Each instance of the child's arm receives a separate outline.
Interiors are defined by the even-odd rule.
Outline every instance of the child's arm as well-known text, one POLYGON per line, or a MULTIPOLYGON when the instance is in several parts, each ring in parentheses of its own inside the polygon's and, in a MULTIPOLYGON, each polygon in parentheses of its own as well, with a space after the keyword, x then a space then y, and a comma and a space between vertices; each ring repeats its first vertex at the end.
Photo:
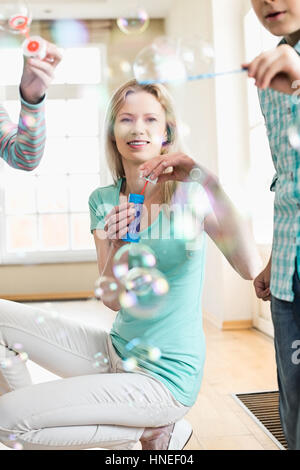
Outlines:
POLYGON ((45 138, 44 99, 40 104, 33 105, 26 102, 21 98, 21 109, 18 126, 13 123, 10 119, 4 108, 0 105, 0 157, 4 159, 11 167, 27 171, 33 170, 37 167, 44 152, 45 138))
POLYGON ((276 48, 262 53, 251 62, 246 64, 242 64, 243 68, 248 68, 248 76, 255 79, 255 83, 257 87, 263 89, 268 88, 272 88, 277 91, 292 95, 295 91, 295 87, 293 87, 293 83, 300 79, 300 58, 294 48, 286 44, 282 44, 276 48))
POLYGON ((46 91, 53 77, 54 70, 61 59, 61 55, 57 49, 53 44, 47 43, 47 55, 43 61, 32 58, 24 61, 24 68, 20 86, 21 104, 21 109, 18 127, 10 119, 4 108, 0 105, 0 156, 12 167, 28 171, 34 170, 38 165, 44 151, 45 137, 44 100, 46 91))

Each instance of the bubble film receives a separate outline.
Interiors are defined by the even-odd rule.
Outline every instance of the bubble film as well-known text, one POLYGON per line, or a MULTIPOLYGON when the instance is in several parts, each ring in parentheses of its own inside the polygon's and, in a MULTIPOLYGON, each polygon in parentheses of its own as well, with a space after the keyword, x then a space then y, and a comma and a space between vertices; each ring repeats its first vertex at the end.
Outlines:
POLYGON ((137 56, 133 66, 135 78, 141 83, 163 83, 172 81, 179 82, 210 76, 214 71, 214 52, 212 46, 202 40, 196 36, 181 38, 159 37, 151 45, 144 48, 137 56))
POLYGON ((135 267, 144 268, 152 268, 156 266, 156 260, 155 253, 147 246, 139 243, 137 244, 127 244, 118 250, 114 257, 113 262, 113 271, 116 278, 123 282, 128 273, 131 269, 135 267))
POLYGON ((148 13, 144 9, 139 8, 133 9, 130 13, 117 19, 117 24, 121 32, 128 35, 133 34, 140 34, 144 32, 148 28, 150 21, 148 13))
POLYGON ((128 273, 124 280, 124 284, 127 292, 121 295, 119 299, 121 307, 126 310, 126 312, 135 317, 140 318, 150 318, 158 314, 165 301, 169 290, 169 286, 168 282, 162 273, 158 269, 132 268, 128 273))
POLYGON ((110 277, 102 276, 103 277, 99 277, 95 283, 95 290, 94 288, 95 297, 102 300, 103 301, 112 301, 118 298, 118 297, 120 293, 120 287, 119 285, 114 278, 110 277))
POLYGON ((300 152, 300 119, 298 118, 294 124, 288 128, 288 137, 291 147, 299 152, 300 152))
POLYGON ((108 370, 109 366, 109 361, 107 357, 101 352, 98 352, 94 355, 93 360, 93 368, 101 370, 108 370))
POLYGON ((138 365, 144 362, 158 362, 161 356, 161 352, 159 348, 150 344, 148 341, 143 338, 134 338, 129 342, 128 342, 125 348, 126 352, 128 356, 123 362, 123 367, 128 371, 136 369, 138 365))

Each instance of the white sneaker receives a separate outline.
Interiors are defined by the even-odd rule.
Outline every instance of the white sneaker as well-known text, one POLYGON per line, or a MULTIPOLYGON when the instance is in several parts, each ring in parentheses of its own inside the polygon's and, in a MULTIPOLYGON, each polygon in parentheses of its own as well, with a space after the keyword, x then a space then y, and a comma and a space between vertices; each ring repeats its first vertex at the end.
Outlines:
POLYGON ((172 431, 168 447, 168 450, 182 450, 188 442, 192 436, 193 430, 189 422, 184 419, 183 419, 176 422, 172 431))

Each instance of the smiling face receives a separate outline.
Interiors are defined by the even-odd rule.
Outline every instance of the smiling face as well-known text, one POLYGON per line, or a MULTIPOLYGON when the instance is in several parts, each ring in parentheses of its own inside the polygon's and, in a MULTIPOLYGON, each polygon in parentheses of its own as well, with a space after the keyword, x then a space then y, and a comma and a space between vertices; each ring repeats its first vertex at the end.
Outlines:
POLYGON ((253 8, 258 18, 265 28, 273 34, 277 36, 290 36, 300 31, 300 0, 251 0, 253 8))
POLYGON ((163 142, 167 141, 166 124, 166 114, 164 109, 158 100, 152 94, 145 91, 137 91, 128 93, 122 106, 117 113, 113 129, 115 142, 118 150, 123 159, 134 161, 140 164, 152 158, 161 154, 163 142))

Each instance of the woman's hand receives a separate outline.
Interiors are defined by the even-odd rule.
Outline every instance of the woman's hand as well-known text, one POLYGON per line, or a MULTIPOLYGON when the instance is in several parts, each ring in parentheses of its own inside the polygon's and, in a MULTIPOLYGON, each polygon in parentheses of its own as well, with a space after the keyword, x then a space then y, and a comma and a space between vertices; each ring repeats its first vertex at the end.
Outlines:
POLYGON ((134 204, 126 202, 118 206, 115 206, 109 214, 105 218, 106 223, 104 229, 107 234, 107 237, 115 247, 120 247, 127 243, 121 240, 126 234, 128 231, 128 225, 133 221, 135 217, 135 213, 134 204))
POLYGON ((41 60, 38 58, 24 58, 24 67, 20 87, 22 95, 25 101, 31 104, 35 104, 39 102, 44 95, 54 76, 54 70, 61 61, 62 57, 56 46, 52 43, 46 42, 47 50, 45 58, 41 60))
POLYGON ((157 178, 159 183, 171 180, 182 181, 191 181, 190 176, 190 172, 196 165, 194 160, 183 153, 176 153, 168 155, 160 155, 156 157, 141 165, 139 169, 141 172, 141 176, 146 177, 150 176, 153 180, 157 178), (170 169, 172 171, 166 171, 170 169))
POLYGON ((262 53, 251 62, 247 64, 242 64, 243 68, 248 68, 248 76, 254 78, 256 86, 261 89, 270 88, 283 93, 292 94, 296 91, 292 86, 295 81, 300 80, 300 58, 294 48, 286 44, 283 44, 272 50, 262 53))

